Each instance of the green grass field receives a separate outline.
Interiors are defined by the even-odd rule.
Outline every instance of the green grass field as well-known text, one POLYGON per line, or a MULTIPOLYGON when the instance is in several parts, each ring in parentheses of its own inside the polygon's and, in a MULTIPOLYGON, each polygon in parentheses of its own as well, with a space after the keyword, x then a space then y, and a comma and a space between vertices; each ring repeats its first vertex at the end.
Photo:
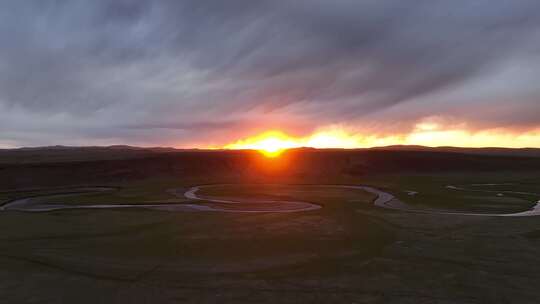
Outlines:
MULTIPOLYGON (((367 176, 360 179, 343 176, 329 181, 335 184, 362 184, 374 186, 391 193, 404 202, 418 208, 447 210, 461 212, 510 213, 528 210, 540 199, 540 179, 538 174, 507 172, 485 174, 464 172, 448 174, 417 174, 379 175, 367 176), (466 188, 466 191, 450 189, 449 185, 466 188), (504 191, 521 192, 525 193, 509 193, 504 191), (416 194, 410 195, 410 190, 416 194)), ((330 208, 347 203, 353 203, 364 209, 375 199, 374 195, 358 190, 323 187, 316 186, 317 180, 310 180, 308 184, 301 184, 302 180, 287 179, 288 184, 267 184, 263 182, 256 184, 243 183, 220 185, 219 183, 211 187, 204 187, 199 191, 200 195, 216 198, 262 199, 273 200, 295 200, 315 203, 330 208), (367 204, 356 204, 361 201, 367 204)), ((180 189, 180 193, 194 185, 196 181, 190 181, 174 179, 149 179, 137 181, 111 184, 116 190, 94 193, 87 193, 64 196, 36 198, 37 201, 49 203, 94 204, 127 203, 131 204, 146 203, 166 203, 185 202, 184 198, 173 195, 169 189, 180 189)), ((6 201, 29 196, 36 196, 78 191, 74 188, 58 188, 27 191, 5 192, 0 193, 0 200, 6 201)), ((324 178, 323 183, 328 184, 329 180, 324 178)))
POLYGON ((117 188, 117 190, 107 191, 99 193, 83 194, 76 196, 71 196, 63 198, 60 201, 64 203, 81 204, 119 203, 139 204, 151 202, 172 202, 179 201, 179 199, 167 190, 182 187, 178 181, 161 179, 155 180, 151 179, 148 180, 117 184, 112 186, 117 188))
POLYGON ((374 195, 360 190, 332 188, 316 185, 369 185, 391 193, 408 204, 418 208, 487 212, 517 212, 529 209, 539 196, 507 193, 499 197, 497 191, 539 192, 540 176, 537 172, 474 172, 341 175, 331 174, 253 175, 247 176, 215 174, 209 169, 209 173, 172 177, 99 180, 65 187, 7 189, 0 192, 0 199, 4 201, 31 196, 46 203, 95 204, 160 202, 166 204, 185 200, 172 195, 168 190, 174 188, 185 190, 198 185, 214 185, 201 188, 199 195, 222 199, 233 198, 248 202, 252 200, 303 201, 321 205, 321 209, 303 212, 285 213, 173 212, 133 208, 102 210, 79 209, 37 213, 10 211, 0 211, 0 294, 6 303, 345 303, 534 303, 538 296, 533 282, 538 279, 540 225, 537 217, 517 218, 485 217, 425 214, 385 209, 373 206, 374 195), (113 187, 118 190, 88 194, 59 195, 92 186, 113 187), (497 192, 461 191, 447 189, 447 185, 497 192), (499 187, 473 184, 502 183, 499 187), (419 192, 412 197, 407 191, 419 192))
POLYGON ((198 193, 204 197, 221 198, 231 198, 249 201, 249 199, 287 201, 300 201, 309 202, 321 205, 326 208, 336 208, 336 206, 342 206, 345 204, 357 204, 362 203, 368 205, 376 198, 373 194, 361 190, 351 189, 343 189, 313 185, 291 185, 269 184, 241 184, 237 185, 231 184, 229 185, 216 185, 200 189, 198 193))
POLYGON ((508 191, 520 191, 540 194, 540 174, 536 173, 502 172, 488 173, 464 172, 462 173, 440 174, 414 174, 382 175, 374 176, 365 180, 366 184, 381 188, 393 194, 401 200, 419 208, 431 208, 469 212, 504 213, 520 212, 531 208, 540 199, 540 195, 530 195, 506 193, 502 196, 497 196, 498 192, 463 191, 446 188, 451 185, 473 190, 508 191), (491 183, 509 183, 513 185, 494 186, 472 185, 479 184, 488 184, 491 183), (409 195, 407 191, 418 192, 414 195, 409 195))

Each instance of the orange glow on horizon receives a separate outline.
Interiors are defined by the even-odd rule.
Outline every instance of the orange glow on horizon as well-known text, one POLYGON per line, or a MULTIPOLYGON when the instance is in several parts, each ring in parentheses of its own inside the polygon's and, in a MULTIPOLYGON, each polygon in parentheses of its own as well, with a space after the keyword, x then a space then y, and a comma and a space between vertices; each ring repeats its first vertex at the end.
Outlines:
POLYGON ((269 131, 222 146, 226 149, 250 149, 257 150, 268 157, 277 157, 287 149, 304 147, 319 148, 345 148, 349 149, 360 148, 366 148, 393 145, 419 145, 431 147, 444 146, 467 147, 507 147, 511 148, 540 147, 540 129, 516 134, 505 130, 493 130, 478 132, 472 132, 462 129, 446 129, 436 124, 419 123, 414 130, 408 134, 380 136, 372 135, 367 136, 356 133, 350 133, 341 128, 334 127, 320 130, 304 137, 293 137, 281 131, 269 131))
POLYGON ((264 155, 268 157, 273 158, 277 157, 287 149, 298 147, 298 141, 280 131, 268 131, 259 135, 242 140, 236 142, 225 146, 226 149, 251 149, 260 151, 264 155))

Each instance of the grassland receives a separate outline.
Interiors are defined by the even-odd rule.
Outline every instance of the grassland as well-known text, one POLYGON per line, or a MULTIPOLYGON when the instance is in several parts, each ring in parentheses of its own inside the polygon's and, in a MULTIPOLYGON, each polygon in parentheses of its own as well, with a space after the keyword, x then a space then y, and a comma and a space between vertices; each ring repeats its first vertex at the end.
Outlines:
POLYGON ((9 282, 1 291, 3 298, 21 302, 31 302, 36 299, 52 302, 76 300, 80 303, 93 303, 97 300, 112 301, 117 291, 122 290, 121 300, 135 303, 149 301, 170 302, 179 301, 185 297, 202 302, 201 295, 193 297, 186 294, 202 290, 210 296, 221 289, 246 292, 263 288, 264 282, 279 282, 296 278, 331 276, 351 262, 358 265, 378 255, 395 237, 383 222, 374 221, 364 214, 358 214, 342 204, 341 208, 327 209, 299 214, 263 214, 253 215, 231 214, 179 213, 139 210, 108 211, 76 210, 30 214, 14 212, 0 213, 0 229, 6 230, 0 241, 0 262, 3 266, 0 272, 0 281, 9 282), (164 293, 155 294, 151 291, 162 284, 182 285, 180 292, 173 295, 164 293), (131 297, 126 288, 135 288, 133 293, 139 295, 131 297), (92 294, 83 300, 79 294, 92 294), (27 286, 29 276, 34 287, 27 286))
MULTIPOLYGON (((540 198, 540 174, 517 172, 484 173, 472 172, 455 172, 442 174, 381 174, 366 176, 361 179, 346 175, 329 180, 325 178, 320 182, 337 184, 370 185, 391 193, 404 202, 418 208, 462 212, 497 213, 512 213, 524 211, 532 208, 540 198), (460 187, 466 190, 448 189, 449 185, 460 187)), ((287 178, 288 184, 265 184, 263 179, 259 184, 243 183, 237 180, 235 184, 220 185, 219 183, 211 187, 205 187, 200 190, 200 194, 207 197, 244 199, 293 200, 311 202, 330 208, 338 203, 355 202, 370 202, 375 198, 373 195, 359 190, 318 187, 316 179, 311 179, 309 184, 303 184, 304 180, 287 178)), ((70 204, 112 204, 176 203, 187 201, 173 194, 170 189, 180 189, 179 193, 196 184, 191 180, 160 178, 108 184, 117 190, 94 193, 65 196, 38 198, 38 201, 50 203, 58 202, 70 204)), ((4 192, 2 199, 7 200, 28 196, 34 196, 77 191, 72 188, 46 189, 30 191, 4 192)), ((224 182, 231 181, 224 178, 224 182)))
MULTIPOLYGON (((179 202, 183 200, 172 194, 169 190, 182 187, 177 183, 179 182, 172 179, 149 179, 141 181, 136 181, 128 183, 120 183, 112 185, 115 190, 64 197, 59 198, 58 201, 62 203, 73 204, 109 204, 113 203, 124 204, 130 204, 159 203, 159 202, 166 203, 179 202)), ((55 202, 51 198, 47 198, 43 200, 55 202)))
POLYGON ((540 172, 492 172, 488 173, 476 172, 453 172, 451 173, 425 174, 396 174, 372 176, 365 183, 384 189, 393 194, 401 200, 407 203, 420 208, 432 208, 468 212, 503 213, 510 213, 523 211, 532 208, 540 198, 540 172), (448 189, 449 185, 462 187, 470 191, 448 189), (505 193, 504 191, 518 191, 534 193, 530 194, 505 193), (508 184, 494 186, 484 184, 508 184), (411 196, 409 191, 417 192, 411 196), (495 191, 487 192, 477 190, 495 191), (504 196, 498 196, 501 192, 504 196))
MULTIPOLYGON (((540 178, 535 162, 520 159, 518 163, 527 163, 526 170, 481 170, 504 162, 513 166, 513 159, 485 158, 474 156, 470 163, 478 159, 482 166, 469 170, 429 171, 412 171, 390 164, 393 171, 375 170, 372 157, 380 157, 390 162, 402 156, 375 156, 345 152, 320 152, 291 163, 286 173, 261 171, 252 163, 244 164, 251 157, 217 153, 198 158, 197 154, 104 162, 7 166, 0 169, 1 200, 73 191, 79 187, 99 186, 116 187, 116 191, 69 197, 70 203, 134 203, 146 201, 168 201, 172 198, 167 189, 213 184, 235 184, 203 188, 200 194, 218 197, 252 197, 282 200, 298 199, 321 204, 323 208, 313 211, 293 213, 257 213, 171 212, 140 209, 105 210, 63 210, 39 213, 0 211, 0 297, 4 303, 494 303, 537 303, 540 299, 534 282, 540 280, 540 223, 538 218, 498 218, 419 214, 372 207, 372 194, 356 190, 334 189, 305 185, 330 184, 371 185, 392 193, 407 203, 420 207, 459 210, 522 211, 537 197, 446 189, 447 184, 479 190, 537 192, 540 178), (470 186, 470 184, 512 183, 498 186, 470 186), (419 192, 412 197, 406 191, 419 192)), ((447 163, 454 160, 452 155, 442 157, 447 163)))
POLYGON ((232 198, 242 201, 249 201, 250 199, 284 201, 301 201, 314 203, 327 208, 343 207, 344 203, 352 205, 362 203, 368 205, 376 198, 374 194, 368 193, 364 191, 355 189, 344 189, 334 188, 316 185, 292 185, 270 184, 230 184, 228 185, 214 185, 201 188, 199 194, 204 197, 221 198, 232 198))

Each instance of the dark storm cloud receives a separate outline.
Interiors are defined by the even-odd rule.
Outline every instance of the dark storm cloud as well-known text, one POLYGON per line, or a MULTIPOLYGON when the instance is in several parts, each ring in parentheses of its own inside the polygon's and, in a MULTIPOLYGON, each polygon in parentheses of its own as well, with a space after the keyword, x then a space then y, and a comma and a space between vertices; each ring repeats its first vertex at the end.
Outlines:
POLYGON ((123 141, 158 144, 167 136, 181 142, 216 134, 219 130, 244 129, 246 124, 268 124, 293 118, 304 127, 341 123, 377 129, 382 122, 389 133, 402 131, 424 117, 449 114, 463 118, 475 129, 505 126, 512 128, 535 127, 539 125, 540 93, 535 82, 540 73, 540 1, 391 1, 247 1, 129 1, 125 0, 67 1, 14 1, 0 2, 0 140, 30 145, 47 141, 66 143, 123 141), (527 66, 526 73, 515 71, 515 66, 527 66), (155 129, 170 130, 156 134, 155 129))
POLYGON ((209 130, 225 128, 230 128, 238 126, 238 123, 234 122, 218 122, 214 123, 212 122, 208 122, 186 123, 177 122, 175 123, 143 123, 137 124, 130 126, 125 127, 130 127, 134 129, 173 129, 193 131, 198 130, 209 130))

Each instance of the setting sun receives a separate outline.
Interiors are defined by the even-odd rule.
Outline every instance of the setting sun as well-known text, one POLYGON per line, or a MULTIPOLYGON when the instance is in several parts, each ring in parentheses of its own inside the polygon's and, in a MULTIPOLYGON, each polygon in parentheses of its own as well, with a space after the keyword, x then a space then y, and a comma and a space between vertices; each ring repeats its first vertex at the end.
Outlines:
POLYGON ((269 157, 276 157, 280 155, 284 150, 285 149, 284 145, 282 141, 276 138, 268 138, 258 143, 258 146, 260 146, 256 149, 258 150, 266 156, 269 157))
POLYGON ((265 156, 273 158, 278 156, 287 149, 293 148, 301 146, 299 142, 291 137, 279 131, 269 131, 259 135, 242 140, 236 142, 225 146, 225 148, 230 149, 251 149, 260 151, 265 156))

